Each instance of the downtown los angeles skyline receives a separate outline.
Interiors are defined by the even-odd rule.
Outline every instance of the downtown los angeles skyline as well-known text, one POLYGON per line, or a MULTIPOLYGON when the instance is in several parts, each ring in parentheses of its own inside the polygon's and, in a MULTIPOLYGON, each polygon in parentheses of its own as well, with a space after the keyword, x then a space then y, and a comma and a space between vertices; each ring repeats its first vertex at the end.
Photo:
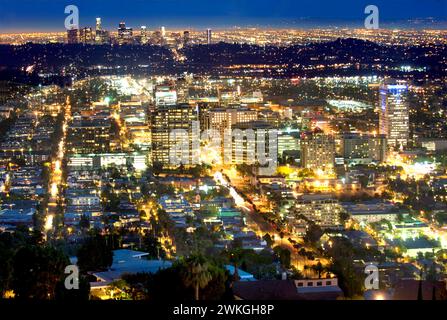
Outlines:
POLYGON ((92 0, 61 1, 41 0, 20 0, 20 1, 0 3, 0 33, 31 31, 63 31, 64 9, 66 5, 76 5, 80 10, 80 25, 90 24, 97 17, 103 17, 104 28, 115 28, 119 22, 126 21, 135 26, 145 25, 151 28, 163 25, 173 28, 191 27, 196 28, 224 28, 236 26, 249 27, 293 28, 362 26, 365 15, 363 11, 366 6, 372 4, 379 8, 382 26, 386 28, 431 28, 444 29, 447 19, 447 2, 442 0, 416 1, 399 0, 391 2, 383 0, 372 1, 356 0, 329 1, 325 0, 312 1, 264 0, 258 1, 246 0, 238 1, 234 0, 211 2, 196 0, 189 1, 177 0, 162 1, 158 0, 131 0, 126 2, 115 0, 108 1, 92 0))

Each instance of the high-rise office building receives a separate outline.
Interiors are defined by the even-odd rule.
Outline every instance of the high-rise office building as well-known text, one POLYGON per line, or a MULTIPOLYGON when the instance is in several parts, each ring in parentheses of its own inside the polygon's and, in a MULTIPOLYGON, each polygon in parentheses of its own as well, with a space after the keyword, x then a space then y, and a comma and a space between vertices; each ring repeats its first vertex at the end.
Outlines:
POLYGON ((190 38, 190 32, 186 30, 186 31, 183 32, 183 46, 187 46, 189 44, 190 38))
POLYGON ((396 147, 406 146, 409 138, 409 106, 407 98, 408 87, 405 81, 387 80, 380 87, 380 99, 379 122, 379 132, 386 136, 389 146, 396 147))
POLYGON ((71 123, 68 128, 68 146, 67 151, 71 154, 78 154, 101 153, 110 152, 111 148, 111 139, 110 135, 111 125, 110 119, 93 119, 92 117, 88 116, 75 115, 71 123))
POLYGON ((80 30, 80 41, 83 43, 89 44, 93 43, 95 38, 93 34, 93 31, 91 27, 85 27, 80 30))
POLYGON ((162 41, 161 31, 159 30, 155 30, 152 35, 151 38, 151 43, 156 44, 162 44, 163 40, 162 41))
POLYGON ((160 106, 152 113, 151 124, 152 148, 152 159, 153 163, 160 163, 166 166, 171 166, 175 165, 170 160, 170 152, 179 143, 172 136, 172 131, 178 129, 185 130, 188 136, 186 137, 190 152, 189 155, 190 160, 189 163, 192 163, 192 156, 199 151, 195 149, 196 143, 193 142, 199 138, 194 138, 193 129, 193 123, 198 121, 198 109, 187 104, 181 104, 179 105, 170 105, 160 106))
POLYGON ((321 170, 325 172, 330 172, 333 170, 335 161, 335 141, 333 137, 329 135, 324 134, 321 130, 316 130, 313 132, 307 133, 302 135, 301 140, 301 157, 302 167, 313 170, 321 170))
POLYGON ((140 101, 128 101, 124 102, 119 102, 119 109, 120 117, 124 123, 131 140, 134 145, 138 146, 140 150, 144 151, 150 149, 151 145, 151 137, 150 126, 148 122, 148 111, 147 106, 140 101))
POLYGON ((159 44, 162 45, 166 45, 167 41, 166 36, 166 28, 163 26, 162 26, 159 31, 158 38, 159 36, 159 44))
POLYGON ((206 32, 207 40, 207 44, 211 44, 212 40, 212 31, 211 29, 207 29, 206 32))
POLYGON ((223 147, 221 150, 224 163, 230 164, 247 164, 252 165, 258 163, 263 167, 270 163, 277 163, 278 143, 277 139, 271 137, 271 134, 275 129, 268 123, 261 121, 251 121, 249 122, 240 122, 232 126, 232 131, 225 131, 222 139, 223 147))
POLYGON ((141 26, 140 37, 140 43, 144 45, 145 44, 147 44, 149 40, 148 35, 147 27, 145 26, 141 26))
POLYGON ((133 29, 131 28, 126 27, 126 26, 125 22, 121 22, 120 24, 119 22, 118 33, 118 43, 121 44, 132 44, 133 42, 133 29))
POLYGON ((78 33, 78 29, 73 28, 68 30, 67 31, 67 43, 70 44, 75 44, 79 42, 78 33))
POLYGON ((96 18, 95 40, 96 43, 101 44, 107 43, 109 39, 108 32, 102 28, 102 23, 101 18, 96 18))
POLYGON ((99 18, 96 18, 96 31, 101 31, 102 29, 102 25, 101 18, 97 17, 99 18))

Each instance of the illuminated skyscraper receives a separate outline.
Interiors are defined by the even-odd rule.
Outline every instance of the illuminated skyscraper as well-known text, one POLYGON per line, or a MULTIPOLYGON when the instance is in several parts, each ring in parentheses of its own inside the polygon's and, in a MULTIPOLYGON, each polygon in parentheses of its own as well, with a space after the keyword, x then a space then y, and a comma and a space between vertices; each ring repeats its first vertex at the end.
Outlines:
POLYGON ((211 29, 207 29, 206 33, 207 37, 207 44, 211 44, 212 40, 212 31, 211 29))
POLYGON ((148 38, 147 27, 145 26, 141 26, 140 43, 143 44, 147 44, 149 39, 148 38))
POLYGON ((132 44, 133 42, 133 29, 131 28, 127 28, 125 22, 121 22, 119 25, 118 30, 118 43, 121 44, 132 44))
POLYGON ((164 26, 163 25, 160 29, 160 43, 161 45, 165 45, 166 43, 166 30, 164 26))
POLYGON ((95 37, 95 42, 99 44, 105 43, 107 40, 107 31, 102 29, 102 23, 101 18, 96 18, 96 22, 95 37))
POLYGON ((95 39, 93 35, 93 31, 91 27, 85 27, 80 30, 80 41, 83 43, 93 43, 94 39, 95 39))
POLYGON ((102 25, 101 18, 97 17, 99 18, 96 18, 96 31, 98 31, 102 30, 102 25))
POLYGON ((189 44, 190 38, 190 32, 186 30, 186 31, 183 32, 183 46, 187 46, 189 44))
POLYGON ((67 30, 67 43, 70 44, 75 44, 79 42, 78 33, 78 29, 73 29, 75 28, 67 30))
POLYGON ((389 146, 394 147, 407 146, 409 135, 409 107, 407 97, 408 86, 404 81, 388 80, 380 87, 380 99, 379 124, 380 134, 386 135, 389 146))

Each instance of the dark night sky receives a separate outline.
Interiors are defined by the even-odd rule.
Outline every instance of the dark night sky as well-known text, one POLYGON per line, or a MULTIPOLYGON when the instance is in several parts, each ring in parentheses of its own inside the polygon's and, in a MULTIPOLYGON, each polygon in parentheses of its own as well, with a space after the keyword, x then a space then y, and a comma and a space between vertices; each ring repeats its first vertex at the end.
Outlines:
MULTIPOLYGON (((332 24, 341 26, 350 23, 359 26, 363 25, 364 9, 369 3, 379 6, 381 22, 394 21, 400 21, 402 27, 406 26, 403 20, 432 17, 438 20, 447 20, 447 0, 207 0, 48 0, 0 0, 0 31, 43 30, 62 30, 65 17, 64 10, 65 6, 71 4, 78 5, 80 12, 80 26, 93 26, 95 17, 100 15, 106 28, 116 27, 119 21, 126 21, 129 26, 135 26, 146 25, 150 27, 157 27, 163 25, 167 27, 194 27, 199 28, 229 26, 272 26, 283 27, 292 26, 301 27, 332 24)), ((413 24, 406 27, 415 27, 413 24)))

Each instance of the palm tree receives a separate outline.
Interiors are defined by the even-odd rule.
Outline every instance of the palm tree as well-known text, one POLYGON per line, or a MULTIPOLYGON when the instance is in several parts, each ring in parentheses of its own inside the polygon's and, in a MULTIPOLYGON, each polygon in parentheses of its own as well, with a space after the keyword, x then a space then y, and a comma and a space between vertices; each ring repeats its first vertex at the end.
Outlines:
POLYGON ((244 250, 240 248, 233 248, 229 250, 226 253, 230 262, 233 266, 235 270, 232 278, 233 281, 238 281, 240 280, 239 271, 238 269, 243 260, 244 256, 244 250))
POLYGON ((312 270, 317 273, 318 277, 318 279, 321 279, 323 274, 328 272, 328 269, 321 264, 321 262, 319 262, 315 265, 309 266, 305 265, 307 266, 304 266, 305 271, 306 270, 312 270))
POLYGON ((423 278, 423 269, 421 269, 420 274, 420 278, 419 282, 418 291, 417 300, 423 300, 422 286, 423 278))
POLYGON ((199 290, 207 286, 212 279, 211 273, 209 271, 209 267, 208 263, 204 257, 200 255, 191 255, 185 262, 186 267, 183 276, 183 280, 186 286, 194 288, 195 296, 195 300, 198 301, 199 299, 199 290))
POLYGON ((328 270, 324 267, 323 266, 320 261, 315 265, 313 266, 313 270, 318 273, 318 278, 321 279, 322 274, 328 270))

